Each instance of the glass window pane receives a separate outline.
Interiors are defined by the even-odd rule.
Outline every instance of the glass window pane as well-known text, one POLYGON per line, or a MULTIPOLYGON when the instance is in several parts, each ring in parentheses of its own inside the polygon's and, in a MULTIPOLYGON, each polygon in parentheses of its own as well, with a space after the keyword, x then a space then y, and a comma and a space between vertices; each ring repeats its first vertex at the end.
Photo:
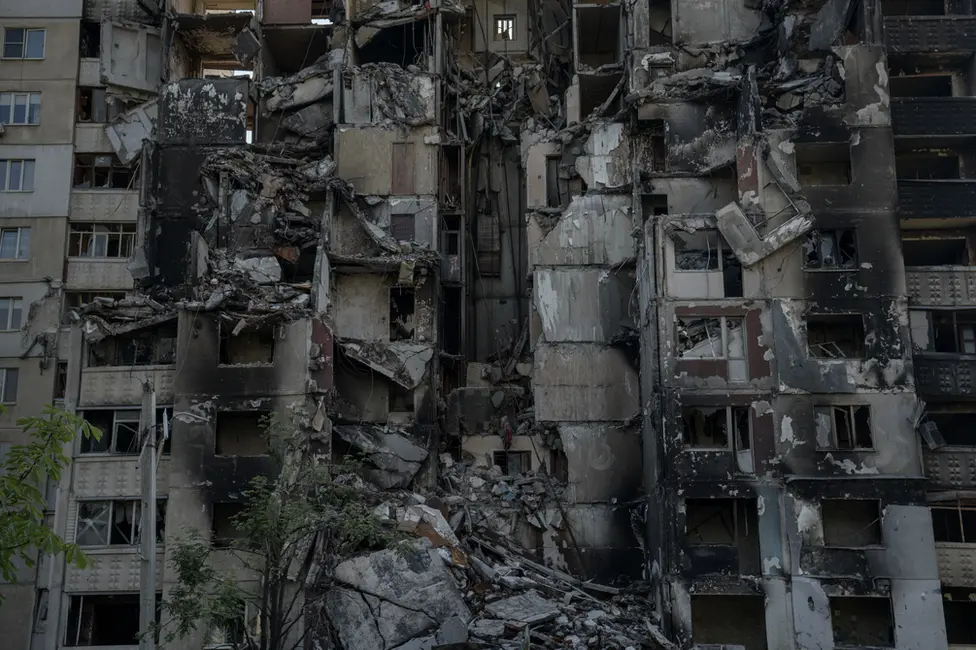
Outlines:
POLYGON ((6 330, 11 328, 8 327, 10 316, 10 299, 3 298, 5 299, 0 299, 0 329, 6 330))
POLYGON ((38 92, 30 95, 30 102, 28 118, 28 123, 34 125, 39 124, 40 102, 41 96, 38 92))
POLYGON ((21 190, 26 191, 34 191, 34 178, 35 160, 27 160, 23 162, 23 177, 21 190))
POLYGON ((77 526, 76 543, 82 546, 89 546, 106 545, 108 541, 110 510, 110 502, 80 502, 77 526))
POLYGON ((0 124, 9 124, 10 122, 12 107, 12 93, 0 93, 0 124))
POLYGON ((15 161, 9 161, 9 165, 8 190, 13 191, 17 191, 21 189, 22 166, 22 161, 17 160, 15 161))
POLYGON ((97 235, 93 237, 91 252, 91 257, 106 257, 107 239, 107 235, 97 235))
POLYGON ((16 399, 17 394, 18 378, 19 378, 17 369, 7 369, 5 372, 5 378, 2 398, 4 402, 13 403, 16 399))
POLYGON ((3 56, 6 58, 23 58, 24 52, 24 29, 20 28, 9 28, 4 30, 4 45, 3 56))
POLYGON ((14 95, 13 110, 13 115, 12 124, 24 124, 27 120, 27 107, 28 99, 27 95, 20 94, 22 95, 14 95))
POLYGON ((45 40, 45 30, 37 29, 39 30, 28 30, 27 35, 27 50, 26 58, 37 59, 44 58, 45 40))
POLYGON ((0 233, 0 259, 14 259, 17 255, 17 230, 5 230, 0 233))
POLYGON ((10 305, 11 312, 10 321, 11 329, 20 329, 22 317, 22 301, 19 299, 12 299, 10 305))
POLYGON ((4 191, 9 189, 9 185, 7 181, 7 171, 8 165, 6 160, 0 160, 0 191, 4 191))
POLYGON ((27 259, 30 255, 30 244, 31 228, 19 228, 19 247, 17 253, 17 259, 27 259))

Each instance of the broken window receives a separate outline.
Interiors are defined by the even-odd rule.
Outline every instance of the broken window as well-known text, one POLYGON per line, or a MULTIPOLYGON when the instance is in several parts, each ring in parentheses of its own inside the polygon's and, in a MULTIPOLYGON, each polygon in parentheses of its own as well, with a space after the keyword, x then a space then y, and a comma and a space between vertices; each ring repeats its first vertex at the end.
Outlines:
POLYGON ((676 318, 679 359, 728 360, 728 380, 741 381, 748 378, 745 355, 743 326, 744 322, 743 318, 720 317, 698 317, 684 316, 676 318))
POLYGON ((501 271, 501 246, 500 221, 497 214, 489 214, 481 213, 476 215, 477 237, 476 241, 477 251, 477 270, 481 276, 499 276, 501 271))
POLYGON ((943 542, 976 544, 976 502, 960 499, 954 503, 946 504, 940 504, 931 508, 934 536, 935 542, 943 542))
POLYGON ((733 440, 736 449, 750 449, 750 426, 749 407, 729 406, 710 407, 694 406, 684 406, 682 410, 683 439, 686 446, 699 448, 728 449, 733 440))
POLYGON ((925 413, 925 419, 935 425, 946 446, 957 446, 972 447, 976 446, 976 429, 973 425, 976 420, 976 406, 970 403, 963 402, 959 403, 946 403, 930 404, 925 413))
POLYGON ((618 63, 621 53, 620 41, 621 21, 621 7, 615 3, 595 6, 575 6, 576 18, 575 24, 577 35, 576 48, 579 65, 584 68, 597 69, 604 65, 618 63))
POLYGON ((650 6, 648 19, 648 23, 650 35, 649 42, 649 46, 670 46, 673 41, 673 35, 671 5, 670 0, 650 0, 650 6))
POLYGON ((412 339, 415 333, 414 311, 415 307, 415 294, 413 289, 393 288, 390 291, 390 310, 389 317, 391 341, 406 340, 412 339))
POLYGON ((89 437, 81 438, 81 453, 98 453, 139 454, 141 450, 139 430, 140 418, 140 409, 117 410, 105 409, 85 410, 81 414, 84 419, 103 433, 99 440, 89 437))
POLYGON ((215 453, 219 455, 242 456, 262 456, 268 454, 268 445, 266 429, 266 422, 270 412, 263 411, 249 411, 245 412, 218 412, 216 421, 215 442, 215 453))
POLYGON ((390 382, 388 396, 388 410, 391 412, 414 412, 414 402, 413 391, 405 388, 394 382, 390 382))
POLYGON ((40 120, 40 113, 41 92, 1 92, 0 97, 0 125, 38 125, 40 120))
MULTIPOLYGON (((76 543, 80 546, 101 546, 138 545, 140 541, 141 519, 141 500, 128 500, 98 501, 79 501, 76 534, 76 543)), ((157 500, 156 511, 156 543, 163 543, 165 535, 165 522, 166 500, 157 500)))
POLYGON ((939 97, 953 97, 952 82, 952 75, 945 73, 937 74, 907 75, 894 75, 889 77, 889 91, 892 98, 939 97))
POLYGON ((69 224, 69 246, 68 257, 75 257, 125 259, 132 256, 137 224, 73 223, 69 224))
POLYGON ((226 548, 232 545, 235 540, 241 540, 246 538, 246 532, 239 529, 237 519, 245 510, 244 504, 233 502, 226 502, 222 503, 214 503, 212 507, 212 545, 216 548, 226 548))
POLYGON ((865 352, 864 341, 864 330, 863 317, 858 314, 811 314, 806 317, 809 356, 820 358, 863 358, 865 352))
POLYGON ((493 452, 492 457, 493 465, 498 466, 504 475, 511 476, 519 475, 531 471, 531 453, 527 451, 498 450, 493 452))
POLYGON ((803 247, 805 268, 829 270, 836 269, 857 269, 857 242, 855 229, 837 229, 835 230, 813 230, 807 234, 803 247))
POLYGON ((80 58, 99 58, 101 49, 101 24, 96 21, 92 21, 82 20, 80 24, 80 58))
POLYGON ((73 187, 77 189, 131 189, 135 187, 135 176, 133 170, 121 163, 115 154, 76 154, 74 170, 73 187))
POLYGON ((391 214, 390 229, 391 235, 397 242, 409 242, 415 240, 415 214, 391 214))
POLYGON ((947 639, 950 646, 958 645, 971 646, 976 646, 976 590, 965 588, 953 587, 943 584, 941 589, 942 593, 947 639))
POLYGON ((818 446, 825 448, 853 450, 858 449, 873 449, 870 410, 869 405, 855 405, 851 406, 815 406, 815 417, 818 446))
POLYGON ((862 596, 833 596, 829 598, 834 641, 835 646, 851 646, 890 647, 894 646, 893 624, 890 600, 884 597, 862 596))
POLYGON ((929 317, 929 341, 925 349, 939 352, 961 354, 976 354, 976 310, 956 311, 934 310, 921 313, 927 313, 929 317))
POLYGON ((140 594, 114 593, 110 595, 76 595, 70 596, 65 638, 65 645, 71 647, 124 645, 133 646, 138 644, 140 609, 140 594))
POLYGON ((97 292, 83 291, 64 291, 65 296, 62 320, 63 324, 71 324, 71 320, 70 315, 73 310, 79 310, 86 305, 92 304, 99 298, 112 301, 124 299, 127 294, 123 291, 101 291, 97 292))
POLYGON ((34 192, 35 159, 0 159, 0 191, 7 192, 34 192))
POLYGON ((560 180, 559 169, 561 160, 561 156, 546 156, 546 185, 547 207, 554 208, 562 207, 562 198, 560 190, 560 180))
POLYGON ((757 595, 711 595, 693 594, 691 598, 692 640, 696 648, 743 648, 747 650, 767 650, 764 597, 757 595))
POLYGON ((896 154, 896 175, 897 179, 920 180, 956 180, 961 178, 961 165, 959 155, 951 151, 915 151, 896 154))
POLYGON ((716 271, 721 270, 723 252, 730 250, 718 231, 712 230, 699 230, 695 232, 676 231, 671 237, 674 246, 675 264, 675 271, 716 271))
POLYGON ((238 332, 236 327, 222 321, 219 326, 219 365, 273 364, 274 360, 275 341, 277 337, 277 330, 274 326, 268 325, 250 328, 238 332))
POLYGON ((2 297, 0 300, 0 331, 15 331, 21 329, 23 310, 23 300, 19 297, 2 297))
POLYGON ((19 376, 19 370, 15 368, 0 368, 0 403, 7 404, 12 404, 16 402, 19 376))
POLYGON ((851 183, 851 166, 850 145, 846 143, 795 143, 795 157, 797 173, 797 177, 801 185, 810 186, 847 185, 851 183))
MULTIPOLYGON (((707 499, 686 499, 684 503, 685 521, 685 542, 688 547, 713 547, 694 551, 694 556, 705 562, 718 562, 715 567, 720 572, 751 574, 759 573, 761 565, 758 531, 758 517, 755 499, 716 498, 707 499)), ((704 572, 712 572, 703 565, 704 572)))
POLYGON ((63 401, 66 394, 68 379, 68 366, 67 362, 58 362, 56 369, 55 384, 53 399, 56 401, 63 401))
POLYGON ((516 14, 503 14, 493 16, 493 41, 514 41, 516 36, 516 14))
POLYGON ((550 449, 549 473, 551 477, 559 481, 568 482, 569 467, 568 469, 568 458, 565 452, 561 449, 550 449))
POLYGON ((902 246, 905 267, 952 266, 969 266, 970 262, 967 239, 961 237, 946 239, 935 238, 925 239, 902 239, 902 246))
POLYGON ((882 534, 879 502, 874 500, 840 499, 824 499, 821 503, 821 513, 825 546, 852 548, 880 545, 882 541, 882 534))
POLYGON ((177 333, 175 324, 168 323, 156 327, 108 338, 88 346, 88 367, 148 365, 162 365, 174 363, 175 359, 177 333))
POLYGON ((79 87, 77 93, 77 120, 81 122, 104 123, 113 121, 124 112, 135 106, 133 103, 126 103, 118 98, 107 95, 104 88, 92 87, 79 87))
POLYGON ((33 619, 33 625, 32 632, 35 634, 44 634, 46 630, 46 625, 48 616, 49 602, 49 591, 46 587, 36 590, 36 595, 33 619))
POLYGON ((31 230, 28 226, 21 228, 6 228, 0 229, 0 260, 24 260, 29 258, 30 250, 30 238, 31 230))

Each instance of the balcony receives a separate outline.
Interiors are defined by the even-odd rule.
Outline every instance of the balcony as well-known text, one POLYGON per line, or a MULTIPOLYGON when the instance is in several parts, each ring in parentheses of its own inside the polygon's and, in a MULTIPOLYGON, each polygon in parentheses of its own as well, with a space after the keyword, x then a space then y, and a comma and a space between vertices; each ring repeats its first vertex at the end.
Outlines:
POLYGON ((76 123, 75 130, 75 151, 81 153, 100 153, 108 151, 114 151, 112 145, 105 132, 105 123, 76 123))
POLYGON ((886 17, 884 21, 885 43, 888 53, 961 52, 976 51, 976 16, 902 16, 886 17))
POLYGON ((79 80, 78 85, 86 87, 101 86, 100 71, 100 58, 81 58, 79 66, 79 80))
POLYGON ((139 200, 139 190, 124 190, 102 189, 95 190, 79 189, 72 189, 70 199, 69 220, 79 222, 136 222, 138 218, 139 200))
POLYGON ((959 587, 976 587, 976 545, 963 543, 937 542, 936 546, 939 576, 941 581, 944 585, 959 587))
POLYGON ((914 356, 914 369, 917 392, 924 397, 938 397, 967 396, 972 395, 975 387, 973 379, 976 375, 976 357, 971 358, 958 355, 945 354, 933 355, 918 355, 914 356))
MULTIPOLYGON (((86 455, 75 456, 73 462, 72 493, 75 499, 107 499, 141 494, 142 472, 138 455, 86 455)), ((169 493, 170 459, 169 455, 163 455, 158 465, 156 491, 158 495, 165 495, 169 493)))
POLYGON ((910 301, 913 306, 940 307, 961 306, 976 306, 976 268, 961 266, 953 267, 906 267, 906 284, 910 301))
MULTIPOLYGON (((66 571, 64 589, 68 592, 138 592, 140 587, 140 573, 141 561, 136 547, 119 547, 118 549, 108 548, 89 549, 85 551, 91 563, 83 569, 69 564, 66 571)), ((156 571, 159 576, 163 575, 163 561, 164 555, 161 548, 156 552, 156 571)), ((72 517, 73 513, 69 513, 69 521, 75 521, 72 517)), ((77 502, 73 502, 71 508, 77 508, 77 502)), ((73 529, 68 536, 73 539, 73 529)))
POLYGON ((83 369, 80 387, 79 407, 111 405, 140 405, 143 393, 143 382, 150 382, 156 387, 158 404, 174 403, 175 364, 148 366, 114 366, 92 367, 83 369))
POLYGON ((891 99, 891 111, 894 136, 920 136, 924 135, 951 136, 976 135, 976 97, 904 97, 891 99))
POLYGON ((970 217, 976 217, 976 180, 917 180, 899 179, 898 186, 899 212, 902 219, 940 219, 970 217))
POLYGON ((133 279, 127 267, 129 259, 103 259, 69 258, 67 262, 66 283, 71 290, 81 291, 98 290, 111 290, 118 291, 131 289, 133 285, 133 279))

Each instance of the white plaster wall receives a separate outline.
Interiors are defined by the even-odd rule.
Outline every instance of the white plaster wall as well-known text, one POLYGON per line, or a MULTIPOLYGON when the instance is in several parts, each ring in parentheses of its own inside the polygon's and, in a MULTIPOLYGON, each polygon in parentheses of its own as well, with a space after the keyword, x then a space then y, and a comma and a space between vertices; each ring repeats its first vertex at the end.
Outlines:
POLYGON ((73 189, 70 194, 70 204, 69 221, 82 222, 137 222, 139 205, 139 190, 95 190, 73 189))
POLYGON ((79 78, 78 85, 88 87, 101 87, 100 70, 100 59, 96 58, 81 58, 79 61, 79 78))
POLYGON ((389 309, 389 296, 391 281, 386 275, 337 275, 333 294, 336 335, 340 337, 367 340, 390 341, 389 309))
POLYGON ((73 169, 73 151, 72 145, 22 145, 14 146, 0 145, 0 158, 11 159, 35 159, 34 192, 0 192, 0 217, 65 217, 68 213, 69 198, 73 169))

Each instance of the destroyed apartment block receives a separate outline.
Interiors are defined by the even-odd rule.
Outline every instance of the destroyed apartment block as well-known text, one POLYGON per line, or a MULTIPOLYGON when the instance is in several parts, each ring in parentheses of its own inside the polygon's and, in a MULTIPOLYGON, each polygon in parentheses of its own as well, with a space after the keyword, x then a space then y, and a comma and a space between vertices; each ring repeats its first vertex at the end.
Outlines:
MULTIPOLYGON (((0 297, 0 400, 18 417, 37 413, 49 396, 104 430, 102 441, 70 447, 71 468, 49 492, 54 530, 93 558, 85 569, 48 557, 25 583, 5 585, 0 640, 11 648, 135 647, 154 610, 178 588, 172 560, 183 530, 199 531, 251 595, 263 585, 230 554, 245 493, 253 477, 286 478, 302 464, 326 463, 395 544, 362 545, 333 555, 323 530, 304 541, 287 581, 303 612, 290 640, 300 646, 356 650, 495 648, 813 649, 855 647, 939 650, 970 645, 976 583, 972 577, 970 398, 976 339, 971 176, 973 12, 965 3, 826 0, 805 2, 439 2, 283 0, 83 0, 78 11, 36 3, 0 9, 7 88, 0 87, 0 279, 9 291, 0 297), (278 460, 261 424, 271 416, 296 428, 307 443, 278 460), (142 448, 154 434, 157 459, 154 481, 142 448), (77 111, 64 110, 57 97, 75 97, 77 111), (139 538, 154 520, 158 542, 139 538)), ((243 647, 261 604, 255 600, 234 625, 192 630, 180 647, 243 647)), ((0 445, 21 440, 9 425, 0 429, 0 445)))

